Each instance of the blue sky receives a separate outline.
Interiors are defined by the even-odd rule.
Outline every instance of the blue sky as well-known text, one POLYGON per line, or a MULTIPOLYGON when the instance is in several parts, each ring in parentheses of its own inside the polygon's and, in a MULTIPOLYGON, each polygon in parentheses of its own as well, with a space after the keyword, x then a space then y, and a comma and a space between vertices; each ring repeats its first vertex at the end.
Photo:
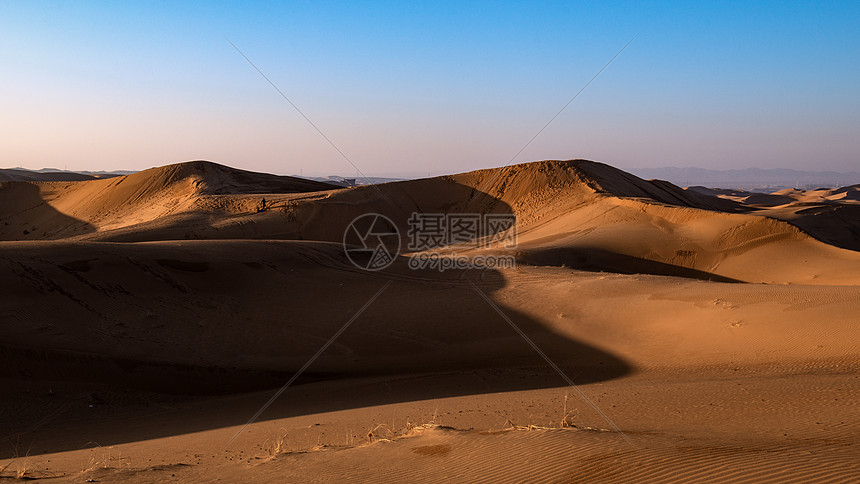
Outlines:
POLYGON ((194 159, 206 159, 251 170, 310 175, 354 174, 355 170, 228 44, 228 37, 367 175, 407 176, 447 173, 504 165, 632 37, 634 41, 514 162, 558 158, 589 158, 621 167, 695 166, 711 168, 776 167, 857 171, 860 149, 860 2, 543 2, 343 2, 217 3, 146 2, 124 5, 108 2, 3 2, 0 8, 0 166, 55 167, 80 170, 137 169, 194 159))

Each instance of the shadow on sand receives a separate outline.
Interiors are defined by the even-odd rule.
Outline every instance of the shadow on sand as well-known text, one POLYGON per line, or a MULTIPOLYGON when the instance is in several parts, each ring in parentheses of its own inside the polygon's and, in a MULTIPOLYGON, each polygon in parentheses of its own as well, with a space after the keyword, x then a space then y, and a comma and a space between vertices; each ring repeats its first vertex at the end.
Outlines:
POLYGON ((38 185, 27 182, 0 182, 0 241, 33 240, 48 240, 75 235, 81 235, 94 232, 97 228, 86 222, 66 215, 56 210, 42 199, 38 185))
POLYGON ((526 251, 519 257, 519 261, 525 264, 556 266, 563 266, 573 269, 591 272, 607 272, 623 274, 644 274, 670 276, 719 282, 726 282, 739 283, 743 281, 708 272, 682 266, 627 255, 596 248, 552 248, 526 251))
MULTIPOLYGON (((230 395, 280 386, 359 310, 388 279, 393 284, 351 324, 262 418, 268 419, 400 402, 489 393, 559 387, 567 385, 476 291, 469 280, 491 298, 507 285, 503 275, 494 271, 415 272, 402 256, 384 272, 366 272, 351 265, 340 244, 323 242, 212 240, 144 244, 55 242, 14 249, 0 246, 0 291, 17 295, 3 309, 0 376, 7 382, 3 405, 28 406, 33 410, 5 415, 1 439, 31 444, 31 455, 85 448, 92 441, 104 446, 244 424, 252 413, 228 406, 210 419, 186 418, 167 424, 168 417, 142 417, 148 424, 125 425, 129 416, 152 414, 149 404, 164 399, 153 394, 192 395, 230 395), (335 397, 291 399, 311 382, 355 382, 385 380, 374 390, 335 397)), ((499 303, 499 308, 579 385, 627 375, 633 369, 619 357, 559 334, 540 321, 499 303)), ((317 231, 321 239, 341 238, 348 221, 365 211, 381 211, 377 200, 372 206, 335 202, 320 205, 312 218, 336 226, 317 231)), ((512 212, 507 206, 495 199, 481 208, 496 214, 512 212)), ((412 199, 418 211, 440 210, 439 205, 412 199)), ((387 213, 402 228, 402 206, 387 213)), ((475 193, 440 180, 450 192, 475 193)), ((0 458, 14 457, 13 446, 2 446, 0 458)), ((469 207, 451 204, 446 210, 454 214, 469 207)))

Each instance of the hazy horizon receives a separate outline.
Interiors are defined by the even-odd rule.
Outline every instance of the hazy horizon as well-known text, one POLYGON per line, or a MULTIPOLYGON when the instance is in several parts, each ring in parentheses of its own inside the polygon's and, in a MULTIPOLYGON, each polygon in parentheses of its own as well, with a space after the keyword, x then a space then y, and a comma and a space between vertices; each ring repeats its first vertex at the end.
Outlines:
MULTIPOLYGON (((738 169, 718 170, 694 167, 657 167, 655 168, 630 168, 625 171, 646 180, 655 179, 668 181, 680 187, 692 187, 701 186, 718 189, 750 191, 768 193, 786 188, 810 189, 847 187, 860 185, 860 171, 846 172, 839 172, 823 170, 799 170, 779 168, 764 169, 753 167, 738 169)), ((374 174, 340 173, 308 172, 301 171, 297 173, 287 172, 272 172, 277 175, 284 175, 324 181, 354 178, 361 184, 424 178, 457 173, 407 172, 374 174)), ((132 174, 136 171, 120 170, 109 170, 95 171, 81 170, 78 172, 95 175, 103 174, 110 175, 132 174)), ((34 172, 61 172, 66 170, 51 167, 45 167, 34 172)), ((22 167, 0 168, 0 177, 8 170, 30 170, 22 167)))
POLYGON ((229 38, 368 176, 438 175, 504 165, 634 36, 632 44, 512 162, 581 158, 601 161, 626 170, 675 166, 717 169, 776 168, 854 171, 860 155, 860 97, 856 89, 860 56, 856 34, 859 5, 766 3, 756 5, 694 6, 672 2, 607 6, 562 3, 464 5, 449 3, 415 6, 361 3, 278 5, 140 5, 21 3, 0 6, 0 51, 5 67, 0 126, 5 133, 0 164, 35 169, 47 167, 77 171, 134 170, 201 158, 248 170, 288 174, 354 176, 355 170, 230 46, 229 38))
MULTIPOLYGON (((703 170, 712 174, 723 174, 732 175, 737 173, 751 171, 778 172, 782 171, 812 174, 822 174, 851 175, 860 177, 860 169, 842 171, 809 169, 801 170, 791 168, 777 167, 764 168, 752 166, 725 169, 682 166, 657 166, 655 167, 630 167, 623 170, 644 178, 660 178, 660 172, 681 174, 698 170, 703 170)), ((247 169, 240 166, 231 165, 214 160, 183 160, 163 165, 155 165, 133 170, 123 169, 106 169, 92 170, 84 168, 77 170, 54 166, 46 166, 38 168, 31 168, 19 166, 0 166, 0 170, 13 170, 20 169, 37 172, 53 171, 79 173, 106 173, 110 174, 125 173, 134 173, 148 169, 174 164, 198 161, 207 161, 238 169, 247 169)), ((366 177, 375 178, 412 179, 434 176, 455 174, 464 172, 438 172, 417 170, 413 171, 370 173, 364 173, 366 177)), ((313 171, 285 172, 260 172, 289 176, 300 176, 320 178, 327 177, 362 178, 362 174, 350 173, 347 169, 336 172, 313 171)), ((522 163, 559 160, 527 160, 522 163)), ((499 164, 488 168, 497 168, 503 165, 499 164)))

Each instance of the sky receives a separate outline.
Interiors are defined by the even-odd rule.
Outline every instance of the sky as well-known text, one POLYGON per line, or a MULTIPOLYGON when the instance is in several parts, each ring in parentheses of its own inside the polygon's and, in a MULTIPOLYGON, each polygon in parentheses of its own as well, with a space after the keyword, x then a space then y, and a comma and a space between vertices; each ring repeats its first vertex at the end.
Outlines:
POLYGON ((623 169, 670 166, 722 169, 747 167, 858 171, 860 154, 860 2, 401 2, 0 2, 0 167, 55 168, 74 170, 136 170, 200 158, 244 169, 282 174, 324 175, 419 176, 453 173, 536 160, 583 158, 605 162, 623 169), (529 144, 530 140, 632 39, 630 45, 529 144), (230 44, 234 43, 303 114, 298 113, 230 44))

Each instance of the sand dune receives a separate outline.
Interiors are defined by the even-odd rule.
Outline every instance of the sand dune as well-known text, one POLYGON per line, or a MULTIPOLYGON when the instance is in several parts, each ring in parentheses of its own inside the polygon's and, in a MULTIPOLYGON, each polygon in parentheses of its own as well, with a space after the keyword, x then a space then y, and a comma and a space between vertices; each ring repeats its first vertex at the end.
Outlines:
MULTIPOLYGON (((202 197, 229 194, 282 193, 296 193, 332 189, 332 185, 309 180, 248 172, 208 162, 197 161, 150 169, 129 175, 100 180, 90 180, 82 182, 25 184, 7 183, 0 187, 0 196, 6 196, 8 202, 3 204, 0 220, 6 224, 2 238, 9 240, 56 239, 78 236, 80 232, 90 232, 89 227, 100 232, 149 222, 176 214, 195 213, 201 209, 196 204, 202 197), (29 226, 36 227, 27 234, 16 229, 29 226), (69 219, 80 221, 70 226, 64 222, 69 219), (27 196, 22 196, 21 191, 29 192, 27 196)), ((257 206, 241 206, 244 211, 256 210, 257 206)))
POLYGON ((810 190, 787 189, 768 194, 707 189, 692 187, 687 190, 711 195, 745 204, 745 211, 786 221, 800 228, 819 240, 831 245, 856 251, 860 249, 860 192, 860 186, 855 185, 842 188, 810 190))
POLYGON ((539 162, 433 178, 350 188, 238 170, 207 162, 182 163, 106 180, 0 183, 0 360, 0 377, 6 390, 0 398, 0 476, 115 481, 329 481, 350 478, 401 481, 749 481, 850 481, 860 478, 855 460, 860 424, 856 417, 860 261, 854 229, 857 187, 767 195, 680 188, 663 181, 646 181, 601 163, 575 160, 539 162), (455 245, 437 251, 470 255, 511 254, 519 260, 516 268, 475 271, 415 271, 408 250, 383 272, 368 272, 351 265, 341 245, 347 225, 358 215, 374 212, 391 217, 405 239, 411 212, 516 214, 518 247, 455 245), (227 444, 248 419, 340 329, 360 311, 353 323, 253 425, 227 444), (573 389, 510 325, 525 333, 578 387, 573 389), (362 311, 364 304, 382 287, 386 290, 362 311))
POLYGON ((771 213, 742 214, 737 203, 680 189, 666 182, 643 180, 604 164, 581 160, 531 163, 494 170, 484 170, 458 175, 336 190, 322 183, 238 171, 206 162, 194 162, 154 169, 120 178, 61 185, 39 185, 39 194, 47 203, 32 209, 37 195, 24 196, 17 191, 32 190, 29 186, 7 188, 8 198, 30 199, 26 208, 7 203, 4 231, 7 240, 72 237, 78 240, 118 241, 122 242, 190 239, 272 239, 341 242, 346 226, 360 213, 381 213, 396 221, 405 235, 409 212, 439 213, 454 212, 516 214, 519 226, 521 259, 530 263, 561 265, 587 270, 686 276, 727 281, 834 284, 856 283, 860 268, 859 256, 817 242, 797 226, 811 228, 823 241, 832 243, 840 234, 822 236, 808 219, 784 217, 790 224, 773 219, 771 213), (790 253, 804 260, 802 265, 779 264, 790 253))

